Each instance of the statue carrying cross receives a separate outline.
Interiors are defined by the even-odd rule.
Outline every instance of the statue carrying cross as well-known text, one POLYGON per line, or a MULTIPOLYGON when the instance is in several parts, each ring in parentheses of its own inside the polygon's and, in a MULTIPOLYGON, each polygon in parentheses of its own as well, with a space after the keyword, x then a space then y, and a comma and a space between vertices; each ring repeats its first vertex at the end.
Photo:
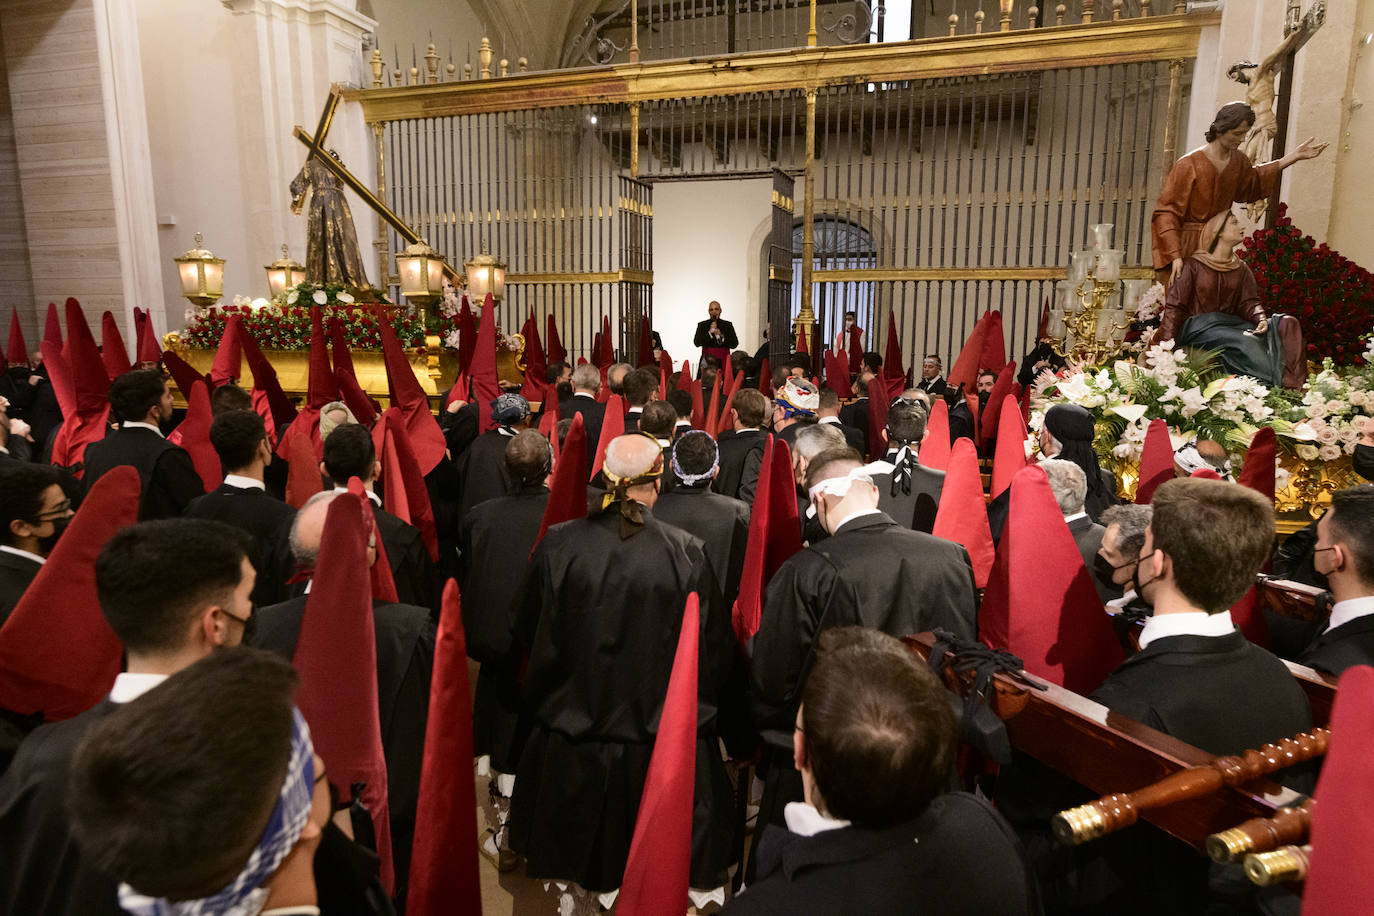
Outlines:
MULTIPOLYGON (((339 84, 333 84, 313 137, 298 125, 292 133, 309 151, 301 171, 291 183, 292 211, 299 214, 306 192, 313 188, 307 227, 306 277, 311 283, 347 286, 364 295, 371 290, 364 269, 350 210, 343 195, 344 186, 353 191, 409 244, 424 241, 347 169, 334 151, 325 147, 325 140, 342 94, 339 84)), ((443 270, 448 278, 457 282, 458 273, 446 262, 443 270)))

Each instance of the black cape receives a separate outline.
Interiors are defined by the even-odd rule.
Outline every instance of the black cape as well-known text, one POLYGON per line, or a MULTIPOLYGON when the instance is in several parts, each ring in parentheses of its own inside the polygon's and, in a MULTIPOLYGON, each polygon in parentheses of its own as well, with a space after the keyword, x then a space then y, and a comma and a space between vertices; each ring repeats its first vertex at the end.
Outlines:
POLYGON ((727 497, 736 498, 752 503, 763 452, 768 434, 760 429, 721 432, 718 440, 719 458, 719 472, 710 485, 713 491, 727 497))
POLYGON ((289 532, 296 513, 292 507, 262 490, 236 487, 223 482, 218 488, 192 501, 185 512, 188 517, 221 521, 247 532, 253 539, 255 551, 252 561, 258 573, 252 595, 253 603, 260 607, 280 602, 287 597, 284 584, 289 568, 286 563, 289 553, 289 532))
POLYGON ((480 434, 463 455, 458 464, 458 473, 461 484, 461 494, 458 507, 458 518, 462 518, 475 506, 487 500, 503 497, 509 494, 511 485, 505 459, 506 449, 512 438, 498 429, 480 434))
POLYGON ((121 427, 85 449, 83 482, 87 493, 98 479, 116 466, 127 465, 134 467, 140 475, 142 490, 139 515, 139 521, 180 517, 192 500, 205 492, 202 480, 196 471, 188 452, 149 429, 138 427, 121 427))
POLYGON ((738 592, 748 534, 750 511, 748 503, 712 492, 707 486, 689 487, 680 485, 660 494, 653 510, 656 519, 664 523, 676 526, 701 539, 713 572, 722 590, 725 604, 731 604, 738 592))
POLYGON ((715 735, 716 717, 735 650, 729 622, 700 539, 660 522, 646 508, 644 528, 623 542, 620 538, 620 514, 614 510, 553 527, 536 548, 527 577, 517 630, 529 654, 523 697, 535 724, 521 757, 511 815, 511 846, 527 858, 529 876, 574 881, 588 890, 604 892, 620 886, 688 595, 695 590, 701 598, 698 686, 699 695, 691 886, 714 887, 724 883, 735 829, 730 788, 715 735))

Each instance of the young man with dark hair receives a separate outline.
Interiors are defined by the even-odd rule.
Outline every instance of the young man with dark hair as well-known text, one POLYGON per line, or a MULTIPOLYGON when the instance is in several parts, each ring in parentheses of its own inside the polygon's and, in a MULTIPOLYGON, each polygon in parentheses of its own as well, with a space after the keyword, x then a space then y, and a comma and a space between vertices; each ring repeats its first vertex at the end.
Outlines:
POLYGON ((819 424, 836 426, 843 435, 846 443, 863 454, 867 452, 867 436, 865 432, 844 424, 840 418, 841 405, 838 394, 829 387, 821 387, 819 394, 817 414, 819 424))
POLYGON ((656 397, 659 381, 658 375, 649 369, 639 368, 631 371, 626 375, 622 384, 625 401, 628 406, 625 417, 625 430, 629 432, 639 428, 640 417, 646 405, 656 397))
POLYGON ((743 388, 736 393, 728 419, 732 428, 720 434, 718 442, 720 470, 711 483, 712 489, 719 494, 751 503, 767 435, 762 428, 769 412, 769 400, 762 393, 750 388, 743 388))
POLYGON ((1298 658, 1300 663, 1337 676, 1353 664, 1374 665, 1374 484, 1364 484, 1332 493, 1331 509, 1319 520, 1313 558, 1314 568, 1326 578, 1335 603, 1323 630, 1298 658))
POLYGON ((96 870, 72 836, 66 804, 68 774, 76 746, 91 728, 120 705, 134 699, 175 673, 222 647, 238 646, 250 624, 255 573, 249 560, 250 538, 236 528, 210 520, 172 519, 138 524, 118 531, 104 546, 95 565, 96 588, 103 616, 126 651, 127 664, 104 701, 76 717, 36 729, 25 740, 0 783, 0 880, 9 912, 80 915, 121 913, 113 881, 96 870))
POLYGON ((321 471, 333 481, 335 490, 346 491, 349 479, 356 477, 360 480, 373 504, 375 519, 395 582, 399 602, 430 608, 437 618, 439 607, 439 591, 435 567, 418 528, 385 511, 380 497, 374 492, 375 482, 381 471, 371 433, 359 424, 346 424, 334 430, 324 442, 321 471))
POLYGON ((1157 489, 1151 502, 1152 514, 1133 579, 1137 593, 1155 609, 1139 636, 1140 650, 1109 676, 1091 698, 1115 711, 1216 755, 1236 754, 1310 729, 1313 723, 1306 696, 1280 659, 1248 641, 1232 622, 1229 608, 1247 592, 1268 555, 1273 540, 1273 509, 1270 501, 1245 485, 1191 478, 1168 480, 1157 489))
POLYGON ((665 456, 674 479, 673 486, 662 491, 654 507, 655 516, 664 523, 676 526, 701 539, 728 607, 732 603, 739 587, 748 532, 750 509, 743 501, 713 492, 711 486, 719 471, 719 453, 716 441, 704 431, 693 430, 682 435, 665 456))
POLYGON ((691 420, 693 405, 691 393, 681 389, 674 388, 668 392, 666 402, 672 406, 675 412, 674 438, 692 428, 691 420))
POLYGON ((930 533, 933 529, 945 478, 945 472, 925 466, 919 462, 919 446, 925 434, 927 412, 918 402, 901 398, 889 407, 887 427, 889 449, 884 459, 893 465, 892 472, 873 474, 873 481, 879 489, 879 508, 899 523, 914 530, 930 533))
POLYGON ((215 416, 208 435, 225 472, 224 480, 218 488, 192 501, 186 512, 187 517, 219 520, 231 524, 249 534, 254 542, 253 561, 259 575, 253 593, 254 603, 260 606, 277 602, 286 598, 285 583, 289 571, 287 538, 295 509, 266 492, 265 472, 274 459, 263 419, 252 410, 230 410, 215 416))
POLYGON ((120 375, 111 383, 108 395, 111 406, 111 419, 120 421, 120 428, 85 449, 83 483, 87 491, 105 473, 119 465, 132 465, 140 475, 142 490, 139 520, 180 517, 193 498, 204 494, 203 484, 187 451, 166 441, 159 426, 172 418, 173 405, 171 391, 157 370, 134 370, 120 375))
POLYGON ((330 797, 322 761, 314 752, 308 727, 291 700, 298 680, 291 666, 266 653, 240 648, 198 661, 113 712, 91 728, 71 766, 70 800, 73 831, 93 866, 120 882, 119 901, 135 913, 216 912, 301 913, 319 902, 312 871, 315 853, 330 817, 330 797))
POLYGON ((4 623, 41 568, 73 514, 71 503, 63 489, 61 472, 49 466, 16 461, 0 464, 0 563, 0 626, 4 623))
POLYGON ((226 412, 234 410, 253 410, 251 394, 236 384, 231 382, 214 389, 210 394, 210 403, 212 416, 217 417, 226 412))
POLYGON ((958 746, 957 728, 944 687, 930 669, 893 637, 871 629, 844 626, 820 633, 816 662, 806 683, 790 743, 805 797, 786 808, 787 831, 769 824, 758 848, 757 878, 723 910, 732 916, 769 913, 917 914, 926 912, 1025 914, 1038 912, 1033 878, 1010 828, 989 804, 974 795, 946 791, 958 746))
POLYGON ((568 363, 561 361, 550 362, 546 367, 545 381, 547 385, 555 385, 572 382, 573 368, 568 363))

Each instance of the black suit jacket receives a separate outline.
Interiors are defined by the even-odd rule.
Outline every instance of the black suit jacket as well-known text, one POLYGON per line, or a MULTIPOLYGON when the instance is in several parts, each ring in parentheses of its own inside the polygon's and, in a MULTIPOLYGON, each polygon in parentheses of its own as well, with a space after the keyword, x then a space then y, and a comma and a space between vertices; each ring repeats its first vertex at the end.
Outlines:
POLYGON ((839 418, 842 424, 864 431, 866 438, 869 423, 868 418, 868 398, 864 396, 842 406, 839 418))
POLYGON ((767 440, 767 433, 761 430, 734 431, 722 432, 718 438, 719 460, 719 471, 711 485, 713 491, 724 496, 751 502, 763 451, 767 440), (746 474, 746 463, 752 466, 752 477, 746 474))
POLYGON ((1374 665, 1374 615, 1366 615, 1349 621, 1317 636, 1297 659, 1298 663, 1338 676, 1347 668, 1356 665, 1374 665))
POLYGON ((187 452, 151 430, 139 427, 122 428, 91 444, 85 449, 83 482, 87 493, 98 479, 115 467, 125 465, 134 467, 140 475, 142 490, 139 517, 140 521, 181 516, 193 499, 204 494, 203 483, 187 452))
POLYGON ((760 914, 844 914, 848 916, 901 916, 905 914, 1032 914, 1040 912, 1033 876, 1011 827, 986 801, 959 791, 938 796, 916 820, 882 830, 851 826, 803 836, 769 825, 758 849, 757 879, 723 909, 728 916, 760 914))
POLYGON ((217 489, 193 500, 186 510, 187 517, 220 521, 234 526, 246 532, 253 538, 255 549, 253 560, 257 574, 252 596, 255 605, 260 607, 280 602, 286 598, 285 581, 292 567, 289 561, 289 532, 296 513, 292 507, 261 490, 253 488, 242 488, 222 483, 217 489))
POLYGON ((737 594, 742 571, 749 526, 750 508, 746 502, 712 492, 707 486, 689 487, 680 485, 661 493, 653 508, 654 516, 661 522, 678 527, 701 539, 709 562, 721 588, 727 607, 737 594))
POLYGON ((588 457, 588 468, 591 469, 595 462, 595 457, 605 413, 606 405, 589 396, 575 394, 573 397, 559 404, 559 419, 572 419, 578 412, 583 415, 588 457))
MULTIPOLYGON (((1183 635, 1156 639, 1117 668, 1090 698, 1119 713, 1216 755, 1232 755, 1312 729, 1313 721, 1306 696, 1281 659, 1247 641, 1238 629, 1222 637, 1183 635)), ((1303 778, 1296 784, 1285 777, 1284 782, 1300 790, 1311 791, 1310 775, 1292 773, 1303 778)))
MULTIPOLYGON (((867 436, 860 430, 841 421, 837 424, 829 424, 837 426, 845 438, 846 444, 860 451, 861 454, 867 454, 867 436)), ((823 423, 826 421, 819 421, 823 423)))
MULTIPOLYGON (((698 323, 694 336, 694 346, 701 348, 722 348, 732 351, 738 347, 739 341, 732 323, 723 319, 708 319, 698 323), (710 334, 710 326, 713 320, 716 324, 723 340, 719 342, 714 341, 710 334)), ((728 369, 728 362, 724 368, 728 369)))
MULTIPOLYGON (((1091 517, 1085 516, 1067 523, 1081 557, 1088 572, 1092 573, 1097 553, 1101 546, 1106 527, 1092 521, 1091 517)), ((1121 589, 1106 586, 1093 576, 1093 581, 1100 599, 1104 602, 1120 597, 1121 589)))
POLYGON ((0 550, 0 626, 6 621, 27 588, 42 568, 41 564, 28 558, 0 550))
MULTIPOLYGON (((387 769, 389 805, 393 840, 396 851, 396 872, 399 877, 408 874, 409 853, 414 826, 436 636, 427 608, 404 604, 390 604, 373 601, 373 610, 381 735, 387 769)), ((258 609, 253 644, 293 660, 309 596, 301 596, 273 606, 258 609)))
POLYGON ((919 379, 916 383, 916 387, 932 397, 944 397, 948 390, 948 384, 943 376, 938 376, 934 379, 928 380, 924 378, 919 379))
POLYGON ((918 462, 910 473, 910 488, 907 492, 899 483, 894 494, 893 474, 877 474, 872 477, 879 492, 879 509, 903 526, 926 533, 932 532, 944 483, 946 472, 924 466, 918 462))

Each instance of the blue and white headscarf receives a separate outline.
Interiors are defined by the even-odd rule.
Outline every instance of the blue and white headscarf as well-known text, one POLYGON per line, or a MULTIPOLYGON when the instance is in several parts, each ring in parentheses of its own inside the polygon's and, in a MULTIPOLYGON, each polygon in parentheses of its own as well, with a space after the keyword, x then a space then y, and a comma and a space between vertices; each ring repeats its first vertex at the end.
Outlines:
POLYGON ((127 884, 120 883, 118 890, 120 907, 135 916, 257 916, 265 906, 269 893, 262 885, 277 869, 297 843, 307 823, 311 810, 315 786, 314 751, 308 726, 299 710, 293 708, 293 726, 290 758, 278 801, 262 835, 241 871, 225 888, 210 897, 175 902, 143 895, 127 884))

